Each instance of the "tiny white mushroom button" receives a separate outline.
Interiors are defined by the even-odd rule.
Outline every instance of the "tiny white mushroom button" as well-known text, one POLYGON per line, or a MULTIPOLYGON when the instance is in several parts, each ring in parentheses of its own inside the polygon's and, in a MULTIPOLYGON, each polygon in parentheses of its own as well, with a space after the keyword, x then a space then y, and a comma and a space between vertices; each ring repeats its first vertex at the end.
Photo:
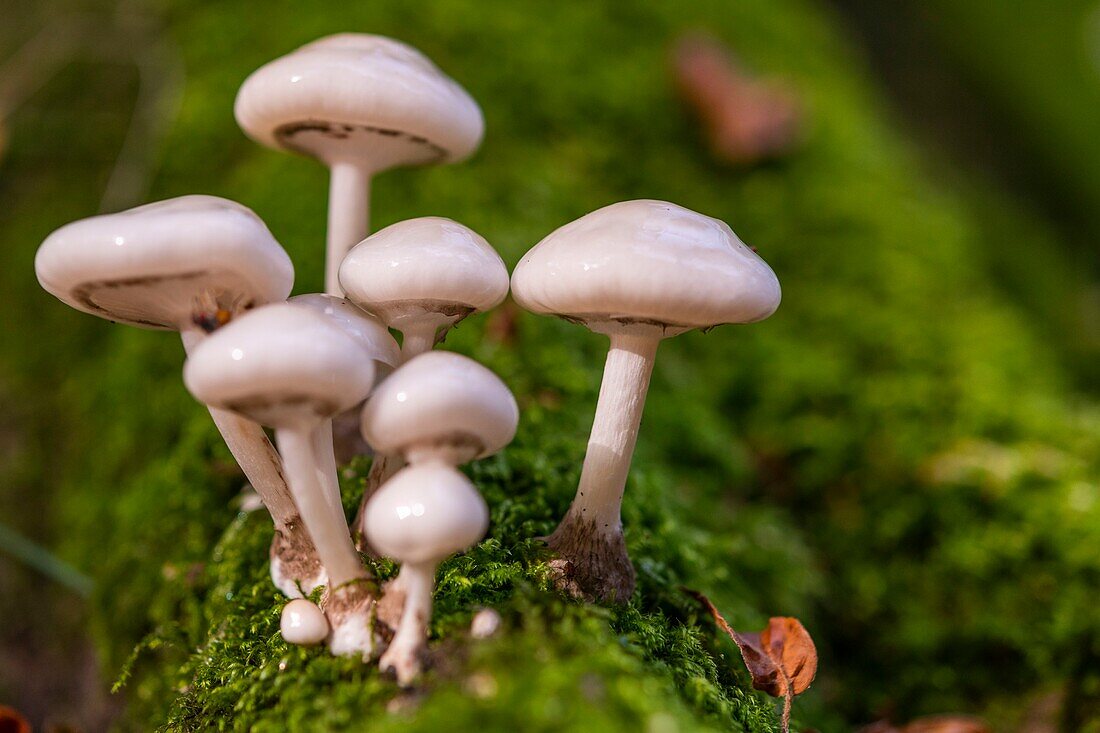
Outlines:
POLYGON ((285 641, 291 644, 309 646, 319 644, 325 640, 329 632, 329 624, 324 614, 317 605, 306 599, 295 599, 285 605, 281 615, 280 624, 281 634, 285 641))

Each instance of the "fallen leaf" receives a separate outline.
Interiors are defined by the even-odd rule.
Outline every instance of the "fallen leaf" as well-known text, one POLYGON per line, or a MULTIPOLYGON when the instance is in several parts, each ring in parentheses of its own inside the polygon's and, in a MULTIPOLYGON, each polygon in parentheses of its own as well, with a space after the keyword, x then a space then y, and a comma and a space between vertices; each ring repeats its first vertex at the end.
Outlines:
POLYGON ((0 705, 0 730, 4 733, 32 733, 32 729, 28 721, 16 709, 6 706, 0 705))
POLYGON ((702 592, 682 589, 705 606, 719 627, 729 635, 739 648, 752 678, 753 688, 784 699, 782 726, 784 733, 789 730, 790 711, 793 697, 806 691, 816 676, 818 657, 812 638, 798 619, 791 617, 772 617, 762 632, 741 633, 733 629, 710 600, 702 592))
POLYGON ((734 165, 751 165, 759 161, 784 155, 798 142, 802 125, 802 111, 797 99, 784 85, 757 80, 741 67, 722 44, 705 35, 689 35, 678 43, 673 55, 673 76, 678 89, 685 102, 693 109, 702 124, 713 154, 722 161, 734 165))

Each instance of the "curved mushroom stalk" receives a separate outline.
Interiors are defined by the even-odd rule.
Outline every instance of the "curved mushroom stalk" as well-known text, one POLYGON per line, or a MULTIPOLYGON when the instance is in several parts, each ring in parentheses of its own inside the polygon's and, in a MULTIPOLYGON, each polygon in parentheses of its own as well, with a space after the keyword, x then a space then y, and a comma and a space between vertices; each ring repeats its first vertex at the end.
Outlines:
POLYGON ((551 563, 577 594, 614 602, 626 602, 634 592, 635 573, 627 552, 621 523, 621 505, 660 336, 619 333, 612 334, 594 420, 576 495, 566 515, 557 528, 545 541, 562 559, 551 563))
MULTIPOLYGON (((374 361, 365 358, 361 345, 330 319, 312 309, 289 303, 262 307, 230 323, 204 340, 189 358, 184 371, 185 384, 195 397, 210 406, 231 410, 273 427, 294 500, 330 579, 323 608, 330 622, 329 646, 332 654, 370 658, 374 651, 374 583, 353 547, 339 496, 333 485, 326 486, 325 463, 314 447, 319 430, 334 415, 363 400, 373 387, 374 361)), ((331 439, 325 444, 331 455, 331 439)))
POLYGON ((408 686, 421 672, 421 657, 426 645, 432 610, 432 595, 436 563, 412 564, 403 565, 400 574, 402 591, 404 598, 403 609, 393 637, 379 661, 379 668, 384 672, 392 672, 401 686, 408 686))
MULTIPOLYGON (((286 299, 293 282, 293 265, 265 225, 252 211, 232 201, 210 196, 185 196, 68 224, 50 235, 37 252, 35 270, 44 288, 72 307, 120 323, 179 332, 188 354, 211 332, 256 305, 286 299)), ((312 542, 299 519, 281 470, 280 460, 260 426, 251 421, 215 408, 210 413, 235 459, 271 513, 276 530, 271 549, 271 573, 277 587, 292 598, 326 581, 312 542)))
POLYGON ((380 551, 402 563, 399 579, 404 602, 394 637, 380 660, 380 667, 384 672, 392 669, 401 685, 409 685, 420 671, 420 658, 427 640, 435 571, 439 563, 453 553, 467 549, 483 537, 488 525, 488 508, 469 479, 452 467, 433 461, 405 468, 384 485, 368 504, 366 522, 369 535, 380 551))
POLYGON ((275 432, 291 481, 291 487, 306 525, 317 529, 317 548, 331 582, 322 605, 331 627, 327 640, 331 653, 338 656, 361 656, 365 662, 373 656, 374 646, 373 612, 374 606, 373 583, 360 561, 351 543, 339 498, 318 481, 318 458, 314 450, 313 431, 300 428, 280 428, 275 432))
POLYGON ((559 556, 552 564, 559 572, 558 584, 573 594, 605 601, 626 602, 634 591, 635 575, 624 544, 620 508, 659 340, 697 328, 705 329, 724 323, 749 323, 767 318, 779 306, 781 292, 774 272, 722 222, 668 202, 641 200, 610 204, 554 231, 523 256, 512 275, 512 291, 518 304, 532 312, 557 315, 610 336, 611 342, 592 430, 576 496, 561 524, 546 540, 559 556))
MULTIPOLYGON (((312 540, 302 521, 283 472, 282 459, 259 424, 240 415, 220 408, 208 406, 209 414, 231 453, 272 517, 275 530, 269 552, 271 578, 276 587, 289 598, 308 596, 315 588, 327 584, 327 576, 312 540)), ((190 356, 205 337, 205 333, 195 328, 180 332, 186 354, 190 356)))

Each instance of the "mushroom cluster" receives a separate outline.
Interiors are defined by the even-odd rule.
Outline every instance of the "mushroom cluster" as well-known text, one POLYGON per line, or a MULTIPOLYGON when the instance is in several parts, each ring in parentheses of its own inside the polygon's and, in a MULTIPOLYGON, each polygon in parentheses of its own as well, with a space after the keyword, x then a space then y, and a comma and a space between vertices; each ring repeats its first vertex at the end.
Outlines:
POLYGON ((516 434, 520 414, 514 396, 496 374, 465 356, 433 349, 457 322, 500 305, 511 289, 518 304, 535 313, 555 315, 610 337, 610 349, 576 497, 558 528, 546 539, 562 589, 592 600, 626 603, 634 591, 634 571, 626 550, 620 509, 658 343, 688 330, 761 320, 777 309, 781 293, 775 274, 725 223, 663 201, 629 201, 608 206, 554 231, 525 255, 511 274, 487 240, 452 219, 425 217, 400 222, 367 237, 367 189, 370 176, 393 166, 456 161, 472 153, 481 140, 483 121, 475 101, 420 53, 395 40, 360 34, 341 34, 316 41, 261 68, 246 80, 237 98, 236 116, 245 132, 266 145, 307 153, 332 168, 325 292, 290 296, 294 274, 290 259, 258 216, 240 204, 210 196, 186 196, 65 225, 45 239, 34 262, 42 287, 72 307, 119 323, 180 332, 186 354, 182 381, 208 410, 245 476, 270 512, 275 530, 270 552, 271 579, 288 600, 280 626, 288 644, 325 644, 333 654, 373 660, 405 686, 419 675, 429 631, 436 571, 441 561, 476 544, 489 528, 489 507, 460 466, 504 450, 516 434), (350 525, 341 500, 333 420, 349 416, 374 457, 358 512, 350 525), (381 587, 360 552, 393 558, 401 566, 397 576, 381 587), (322 586, 319 605, 306 598, 322 586))

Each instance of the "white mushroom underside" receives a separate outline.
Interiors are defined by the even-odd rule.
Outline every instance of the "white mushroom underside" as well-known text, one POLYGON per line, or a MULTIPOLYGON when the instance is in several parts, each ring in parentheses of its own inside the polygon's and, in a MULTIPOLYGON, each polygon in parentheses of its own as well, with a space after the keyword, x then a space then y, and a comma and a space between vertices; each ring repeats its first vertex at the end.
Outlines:
POLYGON ((282 126, 275 134, 281 147, 329 162, 358 162, 367 171, 377 173, 399 165, 415 166, 441 162, 448 156, 446 150, 426 138, 408 132, 369 125, 317 120, 305 120, 282 126))

